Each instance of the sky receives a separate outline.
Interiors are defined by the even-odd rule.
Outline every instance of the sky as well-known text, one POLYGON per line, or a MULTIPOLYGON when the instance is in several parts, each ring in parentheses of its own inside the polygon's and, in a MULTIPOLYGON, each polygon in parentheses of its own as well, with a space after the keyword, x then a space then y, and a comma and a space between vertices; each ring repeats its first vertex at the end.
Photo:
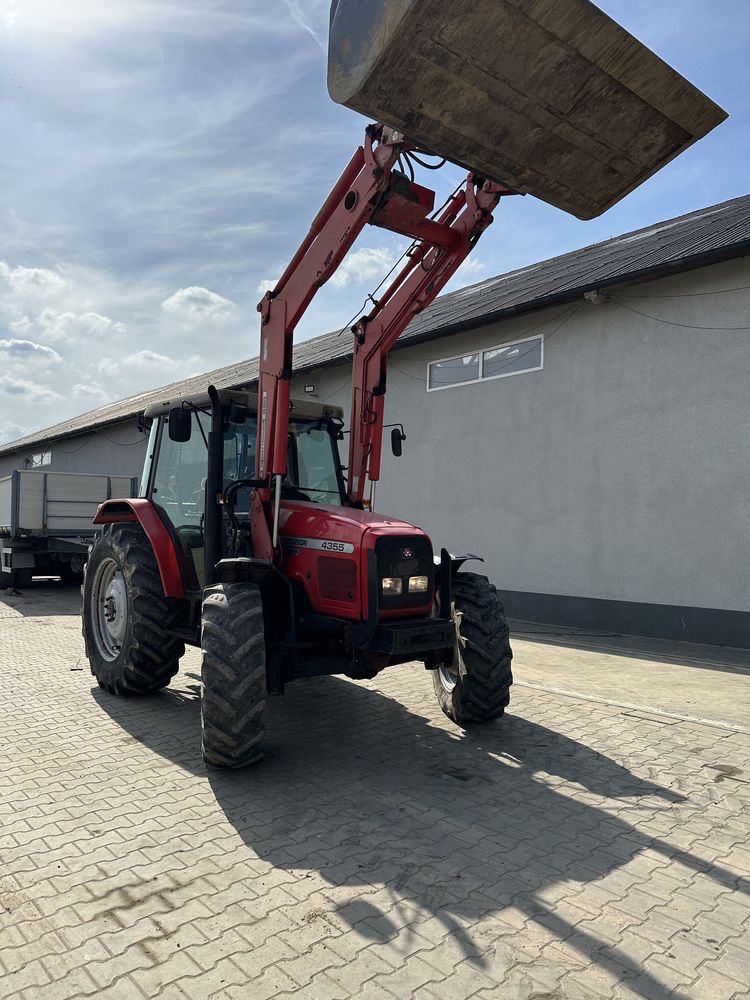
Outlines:
MULTIPOLYGON (((258 354, 257 301, 282 271, 363 133, 366 119, 329 101, 325 84, 328 0, 0 0, 0 443, 126 396, 258 354)), ((750 4, 745 0, 600 0, 599 5, 729 112, 729 120, 598 219, 584 223, 531 197, 505 199, 493 224, 450 287, 463 285, 750 192, 750 108, 747 67, 750 56, 750 4)), ((301 341, 346 325, 404 247, 399 238, 369 227, 335 277, 319 294, 295 335, 301 341)), ((433 178, 444 195, 459 182, 464 172, 450 165, 433 178)))

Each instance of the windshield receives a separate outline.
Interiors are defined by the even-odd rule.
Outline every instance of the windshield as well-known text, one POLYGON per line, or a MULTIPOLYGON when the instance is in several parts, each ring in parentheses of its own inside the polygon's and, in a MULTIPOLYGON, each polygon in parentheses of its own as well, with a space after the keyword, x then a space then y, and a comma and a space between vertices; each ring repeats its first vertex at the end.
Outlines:
MULTIPOLYGON (((327 504, 338 505, 342 501, 339 476, 338 453, 335 438, 328 431, 326 422, 321 420, 292 420, 289 424, 289 440, 287 460, 287 474, 282 489, 282 498, 304 500, 327 504)), ((230 420, 224 436, 224 474, 225 488, 235 480, 255 478, 255 456, 257 425, 256 417, 252 416, 239 424, 230 420)), ((248 507, 247 491, 241 490, 237 500, 237 509, 242 510, 248 507)))

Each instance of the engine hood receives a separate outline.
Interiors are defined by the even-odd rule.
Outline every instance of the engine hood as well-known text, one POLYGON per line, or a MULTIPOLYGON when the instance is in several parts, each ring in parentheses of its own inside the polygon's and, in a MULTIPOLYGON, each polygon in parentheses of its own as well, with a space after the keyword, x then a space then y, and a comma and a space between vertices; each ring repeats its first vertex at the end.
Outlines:
MULTIPOLYGON (((368 584, 367 579, 368 553, 384 551, 383 546, 398 553, 400 543, 408 559, 415 560, 417 553, 421 553, 418 572, 432 573, 432 546, 425 532, 410 522, 348 507, 335 507, 303 501, 281 500, 279 527, 282 556, 281 569, 287 577, 303 586, 315 611, 352 619, 366 618, 368 584)), ((381 617, 397 617, 429 613, 432 597, 431 591, 420 598, 407 597, 381 609, 381 617)))
POLYGON ((387 533, 423 533, 419 527, 409 522, 377 513, 346 507, 334 507, 303 501, 289 501, 283 500, 281 504, 280 517, 280 533, 297 535, 309 530, 314 532, 313 537, 319 537, 318 532, 323 529, 327 532, 333 532, 332 537, 342 540, 351 540, 352 536, 358 539, 366 531, 375 529, 387 533))

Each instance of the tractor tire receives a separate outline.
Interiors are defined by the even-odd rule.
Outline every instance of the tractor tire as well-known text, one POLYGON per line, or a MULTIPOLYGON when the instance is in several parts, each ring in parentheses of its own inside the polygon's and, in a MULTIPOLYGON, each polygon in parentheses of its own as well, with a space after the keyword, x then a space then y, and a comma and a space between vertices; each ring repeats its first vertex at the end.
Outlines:
POLYGON ((135 695, 151 693, 164 688, 178 671, 179 661, 185 650, 184 643, 165 630, 178 619, 181 610, 177 601, 165 597, 155 557, 147 537, 139 524, 128 523, 106 524, 90 549, 81 590, 83 634, 91 671, 102 689, 116 695, 135 695))
POLYGON ((201 636, 202 658, 201 711, 202 755, 207 765, 219 768, 241 768, 259 761, 263 756, 261 745, 264 732, 263 720, 266 696, 266 662, 262 597, 258 587, 251 583, 223 583, 207 587, 204 593, 201 636))
POLYGON ((432 671, 434 689, 442 711, 456 723, 463 725, 490 721, 502 716, 510 698, 509 690, 513 681, 511 668, 512 654, 509 639, 509 631, 503 608, 495 588, 486 577, 477 574, 458 572, 453 579, 453 603, 457 626, 458 647, 454 664, 442 665, 432 671))

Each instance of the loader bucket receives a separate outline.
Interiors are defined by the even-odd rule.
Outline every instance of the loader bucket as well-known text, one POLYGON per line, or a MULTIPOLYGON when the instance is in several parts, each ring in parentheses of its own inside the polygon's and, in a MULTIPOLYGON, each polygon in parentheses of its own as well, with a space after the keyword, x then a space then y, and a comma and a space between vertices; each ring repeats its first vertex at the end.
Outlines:
POLYGON ((511 188, 532 194, 584 220, 599 215, 727 117, 725 112, 588 0, 332 0, 327 84, 333 100, 404 132, 409 141, 511 188))

